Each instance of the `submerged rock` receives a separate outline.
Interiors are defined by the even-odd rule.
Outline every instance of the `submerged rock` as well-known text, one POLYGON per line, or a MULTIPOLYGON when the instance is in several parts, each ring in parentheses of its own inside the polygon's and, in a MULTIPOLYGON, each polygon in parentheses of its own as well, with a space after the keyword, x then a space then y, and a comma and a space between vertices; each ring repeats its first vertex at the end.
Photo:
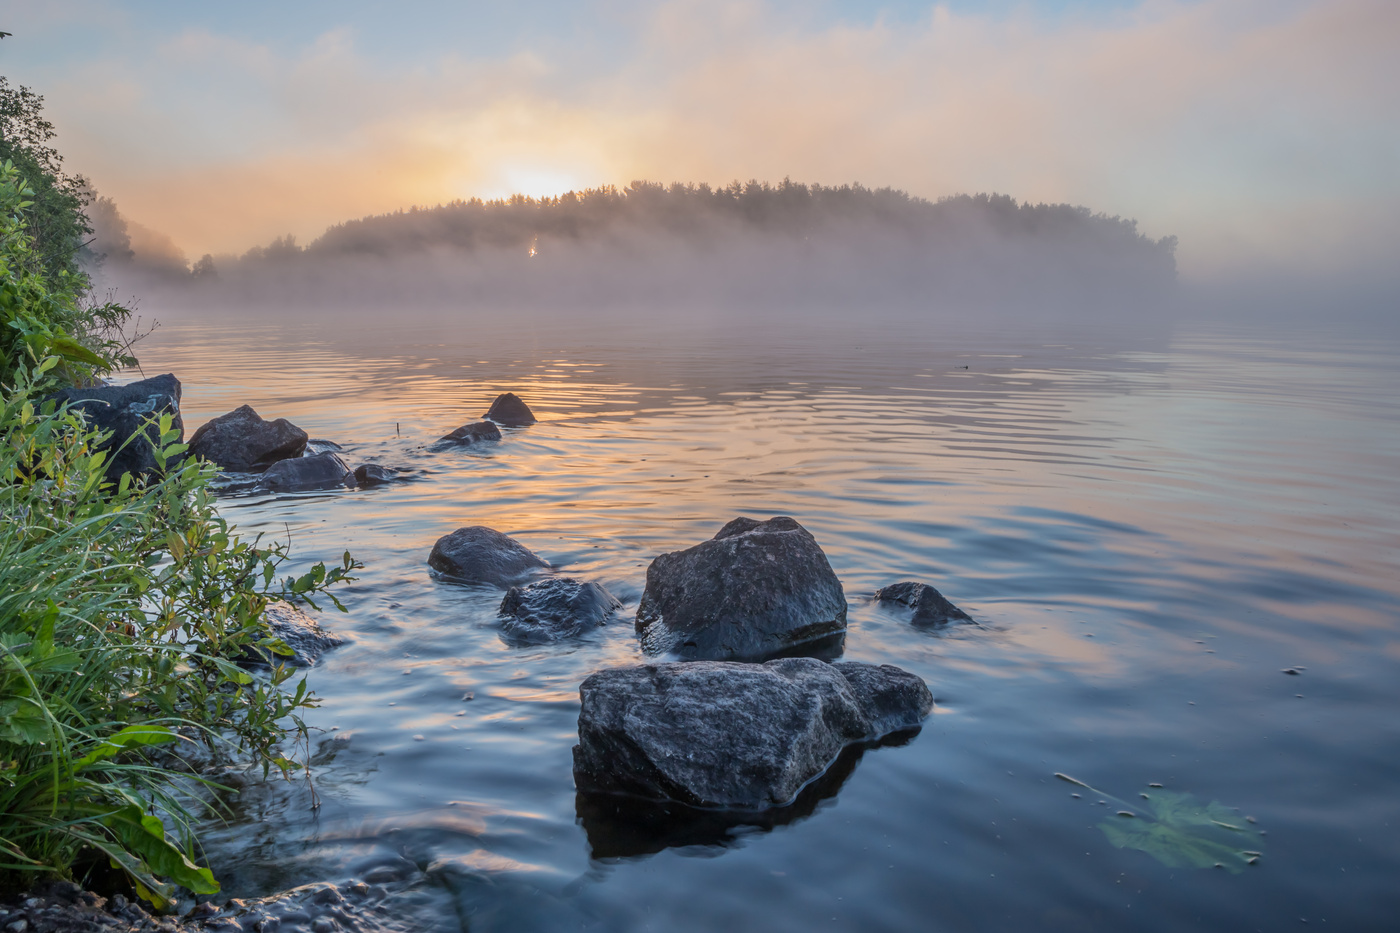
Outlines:
POLYGON ((644 650, 651 654, 670 652, 687 659, 759 659, 827 645, 844 637, 847 607, 841 584, 812 535, 792 518, 783 516, 762 522, 740 517, 726 524, 711 540, 686 550, 661 555, 647 568, 646 587, 635 619, 644 650))
POLYGON ((536 423, 537 420, 526 403, 513 393, 507 392, 498 396, 483 417, 498 424, 508 426, 526 426, 536 423))
POLYGON ((362 487, 368 487, 396 482, 401 479, 400 471, 377 464, 367 463, 356 467, 353 471, 353 476, 356 484, 362 487))
POLYGON ((440 439, 437 443, 444 446, 451 445, 469 445, 473 444, 499 441, 503 438, 496 424, 489 421, 479 421, 458 428, 440 439))
POLYGON ((249 648, 241 662, 247 665, 271 666, 287 664, 296 667, 308 667, 313 665, 329 650, 345 643, 346 639, 326 631, 307 613, 285 602, 276 602, 267 607, 263 620, 269 635, 282 640, 293 652, 291 656, 279 655, 266 648, 249 648))
POLYGON ((459 582, 492 584, 504 588, 520 582, 536 572, 549 569, 549 564, 509 536, 484 526, 462 527, 436 541, 428 560, 430 568, 459 582))
POLYGON ((121 386, 106 385, 62 390, 50 397, 60 403, 70 403, 71 408, 82 413, 88 425, 99 430, 111 432, 111 437, 97 448, 109 452, 105 467, 106 480, 116 483, 125 472, 142 477, 157 470, 153 447, 160 441, 158 428, 150 421, 166 412, 173 414, 172 426, 180 431, 183 439, 183 424, 180 414, 181 384, 173 374, 164 374, 121 386))
POLYGON ((621 606, 621 602, 600 585, 591 581, 583 582, 568 578, 557 577, 510 589, 501 603, 502 634, 507 642, 515 644, 543 644, 578 635, 605 624, 608 618, 621 606))
POLYGON ((903 581, 877 590, 873 598, 882 603, 893 603, 913 608, 911 623, 922 626, 935 626, 955 622, 975 623, 973 619, 947 599, 935 587, 912 581, 903 581))
POLYGON ((697 806, 761 810, 790 803, 807 783, 824 772, 848 744, 874 741, 889 733, 918 727, 934 703, 922 679, 898 668, 849 662, 831 664, 811 658, 786 658, 759 664, 732 662, 675 662, 599 671, 582 681, 578 745, 574 747, 574 780, 579 792, 629 794, 697 806))
POLYGON ((346 464, 334 453, 329 451, 311 456, 282 460, 268 468, 256 485, 256 489, 262 491, 301 491, 350 486, 354 485, 354 478, 346 464))
POLYGON ((308 436, 306 432, 285 419, 263 420, 251 406, 244 405, 203 425, 192 435, 189 447, 190 453, 217 465, 222 470, 232 472, 262 472, 277 462, 301 456, 307 446, 308 436))

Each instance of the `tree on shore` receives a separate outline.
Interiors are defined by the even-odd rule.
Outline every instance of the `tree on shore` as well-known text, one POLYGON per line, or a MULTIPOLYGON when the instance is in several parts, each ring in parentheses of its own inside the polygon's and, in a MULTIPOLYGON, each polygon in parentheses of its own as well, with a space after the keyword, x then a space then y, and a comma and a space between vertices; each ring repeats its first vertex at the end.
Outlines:
POLYGON ((6 77, 0 75, 0 163, 11 162, 33 193, 26 217, 27 228, 33 240, 34 253, 46 278, 56 283, 61 273, 79 275, 82 252, 92 231, 85 211, 95 198, 87 179, 64 172, 62 156, 51 143, 56 134, 53 124, 42 117, 43 97, 26 86, 12 86, 6 77))

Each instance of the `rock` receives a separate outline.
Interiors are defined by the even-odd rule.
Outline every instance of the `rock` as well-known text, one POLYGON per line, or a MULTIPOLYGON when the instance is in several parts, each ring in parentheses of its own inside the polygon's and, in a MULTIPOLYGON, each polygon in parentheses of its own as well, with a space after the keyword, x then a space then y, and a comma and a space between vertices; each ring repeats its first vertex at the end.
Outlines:
POLYGON ((739 517, 725 525, 711 540, 691 548, 658 556, 647 569, 645 589, 635 623, 645 651, 650 654, 672 652, 684 659, 756 660, 807 649, 820 650, 844 639, 847 606, 842 587, 813 536, 791 517, 776 517, 764 522, 739 517))
POLYGON ((399 477, 399 471, 376 464, 368 463, 356 467, 353 471, 353 476, 356 484, 362 487, 367 487, 386 484, 397 481, 399 477))
POLYGON ((621 607, 621 602, 597 583, 557 577, 510 589, 501 603, 502 636, 509 643, 521 645, 542 644, 577 635, 605 624, 608 617, 621 607))
POLYGON ((202 425, 190 438, 190 453, 215 464, 222 470, 232 472, 262 472, 278 461, 301 457, 308 443, 308 433, 282 418, 266 422, 247 404, 202 425))
POLYGON ((784 658, 760 664, 709 661, 664 663, 599 671, 582 681, 578 745, 574 747, 574 780, 579 792, 628 794, 697 806, 759 810, 788 804, 809 781, 821 774, 849 744, 875 741, 886 733, 918 727, 933 705, 931 693, 919 678, 898 668, 854 663, 831 664, 811 658, 784 658))
POLYGON ((500 425, 511 426, 526 426, 536 423, 537 420, 526 403, 513 393, 508 392, 498 396, 483 417, 500 425))
POLYGON ((326 631, 307 613, 285 602, 276 602, 267 607, 263 621, 269 635, 282 640, 294 653, 290 656, 278 655, 266 649, 249 648, 240 662, 246 666, 279 666, 285 664, 297 667, 311 667, 329 650, 346 643, 346 639, 326 631))
POLYGON ((483 526, 462 527, 436 541, 428 560, 430 568, 459 582, 492 584, 504 588, 519 583, 538 571, 549 569, 549 565, 527 548, 505 534, 483 526))
POLYGON ((120 386, 103 386, 61 390, 50 397, 61 404, 67 402, 84 416, 89 426, 111 433, 111 437, 98 448, 110 452, 105 471, 107 480, 114 483, 126 472, 140 477, 152 474, 157 467, 152 446, 159 443, 159 431, 149 421, 167 412, 174 414, 172 426, 180 431, 183 439, 183 424, 180 414, 181 384, 172 374, 165 374, 120 386))
POLYGON ((914 609, 911 623, 922 626, 934 626, 956 621, 976 624, 973 619, 949 601, 934 587, 916 582, 904 581, 877 590, 874 597, 879 602, 900 604, 914 609))
MULTIPOLYGON (((489 421, 479 421, 458 428, 440 439, 439 444, 472 445, 470 444, 500 441, 503 437, 497 425, 489 421)), ((528 423, 533 423, 534 419, 531 417, 528 423)))
POLYGON ((255 486, 258 491, 298 491, 350 486, 354 485, 353 476, 344 462, 334 453, 329 451, 311 456, 281 460, 269 467, 255 486))

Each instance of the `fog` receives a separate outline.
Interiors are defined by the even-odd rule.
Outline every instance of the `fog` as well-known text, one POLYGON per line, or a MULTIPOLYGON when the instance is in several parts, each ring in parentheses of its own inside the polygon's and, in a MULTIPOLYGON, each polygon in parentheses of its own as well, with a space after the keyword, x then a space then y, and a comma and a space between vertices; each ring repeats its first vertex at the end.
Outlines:
POLYGON ((373 315, 405 311, 636 323, 698 316, 717 321, 824 319, 857 313, 869 319, 969 314, 1112 316, 1161 311, 1176 293, 1175 237, 1149 238, 1130 220, 1098 214, 1085 207, 1022 203, 1007 195, 955 196, 932 203, 891 189, 810 186, 785 180, 777 185, 752 182, 715 189, 702 185, 634 183, 623 189, 601 188, 549 198, 464 201, 347 221, 302 247, 289 235, 236 256, 205 256, 189 265, 170 242, 144 232, 139 238, 111 203, 95 219, 99 282, 121 296, 132 293, 151 311, 373 315))

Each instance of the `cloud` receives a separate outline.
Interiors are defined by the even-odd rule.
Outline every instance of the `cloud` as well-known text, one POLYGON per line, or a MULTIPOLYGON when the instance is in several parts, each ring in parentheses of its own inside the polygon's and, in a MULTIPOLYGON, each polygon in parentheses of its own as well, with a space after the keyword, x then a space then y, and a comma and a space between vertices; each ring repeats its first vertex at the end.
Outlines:
POLYGON ((50 94, 74 166, 90 173, 127 215, 169 233, 192 254, 240 249, 290 231, 305 239, 343 218, 469 196, 651 179, 722 182, 749 177, 896 186, 929 198, 964 191, 1000 191, 1034 201, 1068 201, 1137 218, 1150 235, 1179 234, 1182 271, 1200 278, 1272 264, 1329 271, 1381 268, 1400 228, 1400 81, 1394 80, 1400 7, 1384 0, 1150 0, 1131 10, 1045 21, 1022 14, 972 15, 937 6, 916 23, 833 24, 797 19, 761 3, 704 4, 687 0, 660 6, 635 20, 625 41, 594 50, 546 44, 491 60, 442 55, 410 65, 376 58, 370 37, 335 28, 293 53, 196 29, 155 44, 149 54, 111 53, 50 94))

